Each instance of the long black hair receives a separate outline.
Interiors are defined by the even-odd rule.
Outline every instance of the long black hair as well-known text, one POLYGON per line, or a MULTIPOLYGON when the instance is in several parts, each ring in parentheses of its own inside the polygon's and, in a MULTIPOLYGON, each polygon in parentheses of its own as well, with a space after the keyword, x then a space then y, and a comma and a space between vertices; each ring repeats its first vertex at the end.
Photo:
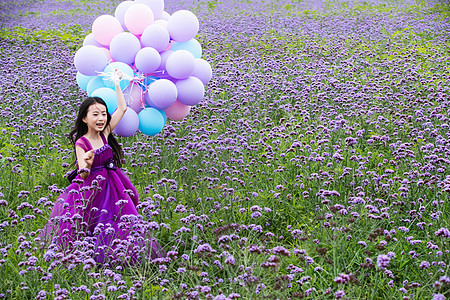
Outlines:
MULTIPOLYGON (((103 105, 107 107, 106 103, 99 97, 87 97, 82 103, 79 109, 77 118, 74 126, 72 130, 69 134, 69 138, 72 144, 75 146, 76 141, 88 132, 87 123, 83 122, 83 118, 87 115, 89 107, 96 103, 103 105)), ((111 132, 108 137, 107 142, 111 147, 113 151, 113 157, 119 169, 122 165, 123 151, 121 147, 111 132)), ((111 120, 111 116, 108 111, 106 111, 107 117, 107 121, 105 127, 106 129, 109 125, 111 120)))

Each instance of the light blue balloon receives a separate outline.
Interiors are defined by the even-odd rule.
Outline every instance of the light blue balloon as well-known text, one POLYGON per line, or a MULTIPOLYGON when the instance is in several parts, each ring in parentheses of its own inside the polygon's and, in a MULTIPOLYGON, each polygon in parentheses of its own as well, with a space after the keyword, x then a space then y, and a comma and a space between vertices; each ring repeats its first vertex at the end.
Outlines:
MULTIPOLYGON (((116 69, 117 70, 121 70, 124 75, 124 77, 128 75, 128 76, 133 78, 134 77, 134 73, 131 67, 128 65, 122 62, 114 62, 109 64, 108 64, 105 68, 103 72, 108 73, 114 73, 116 69)), ((130 85, 130 80, 123 78, 120 82, 120 86, 123 91, 126 88, 130 85)), ((114 88, 114 84, 112 80, 111 81, 109 77, 106 78, 106 76, 103 80, 106 87, 114 88)))
POLYGON ((157 110, 153 108, 149 107, 151 108, 146 108, 140 112, 138 116, 139 118, 139 130, 144 134, 151 136, 158 134, 163 128, 165 123, 164 122, 164 118, 162 114, 157 110))
POLYGON ((87 91, 87 87, 90 81, 91 80, 97 76, 88 76, 83 74, 77 71, 76 78, 77 83, 82 90, 87 91))
POLYGON ((94 78, 90 80, 87 86, 87 92, 88 96, 92 96, 92 93, 96 90, 103 87, 106 87, 102 78, 103 77, 98 76, 94 76, 94 78))
POLYGON ((102 98, 105 102, 106 103, 108 112, 112 115, 112 114, 117 108, 117 101, 116 92, 112 89, 107 87, 103 87, 96 90, 92 93, 92 97, 98 97, 102 98))
POLYGON ((167 118, 166 113, 162 110, 158 110, 162 115, 164 119, 164 126, 166 124, 167 118))
POLYGON ((201 58, 202 53, 202 49, 200 43, 195 39, 191 39, 191 40, 184 42, 174 42, 170 49, 170 50, 174 51, 181 50, 186 50, 192 53, 195 58, 201 58))

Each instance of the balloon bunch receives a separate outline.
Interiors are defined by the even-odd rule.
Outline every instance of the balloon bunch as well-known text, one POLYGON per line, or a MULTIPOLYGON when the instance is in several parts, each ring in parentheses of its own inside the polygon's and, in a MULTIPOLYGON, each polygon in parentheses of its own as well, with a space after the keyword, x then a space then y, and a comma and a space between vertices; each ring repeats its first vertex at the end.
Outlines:
POLYGON ((116 134, 126 137, 132 135, 138 130, 147 135, 155 135, 161 131, 167 119, 180 120, 189 114, 191 106, 200 102, 204 95, 204 87, 212 77, 212 68, 206 60, 201 59, 202 49, 198 41, 194 38, 199 28, 198 18, 191 12, 186 10, 179 10, 170 15, 164 10, 164 0, 136 0, 121 2, 115 10, 115 15, 102 15, 96 18, 92 26, 92 33, 86 36, 82 47, 75 53, 74 62, 77 72, 77 84, 91 96, 101 97, 107 104, 108 111, 112 114, 117 108, 116 97, 113 83, 115 70, 121 70, 124 75, 120 83, 128 108, 123 118, 114 130, 116 134))

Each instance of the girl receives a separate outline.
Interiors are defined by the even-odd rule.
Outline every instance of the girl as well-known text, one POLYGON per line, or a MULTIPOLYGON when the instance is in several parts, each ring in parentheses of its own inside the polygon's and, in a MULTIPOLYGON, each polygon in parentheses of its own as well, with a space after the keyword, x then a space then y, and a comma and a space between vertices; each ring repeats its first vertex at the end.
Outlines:
POLYGON ((106 104, 100 97, 87 97, 81 105, 74 126, 69 137, 75 148, 77 167, 77 174, 70 178, 71 184, 55 203, 50 220, 43 229, 41 235, 44 239, 53 237, 53 243, 49 246, 61 251, 71 250, 82 245, 96 262, 103 264, 109 262, 132 263, 137 261, 139 252, 143 254, 149 254, 152 259, 161 257, 165 255, 157 241, 142 229, 146 226, 138 226, 143 223, 137 211, 138 199, 138 192, 124 172, 120 168, 123 155, 122 150, 112 132, 123 116, 127 108, 123 94, 119 84, 123 73, 117 70, 114 76, 119 80, 114 80, 117 99, 117 109, 111 116, 108 112, 106 104))

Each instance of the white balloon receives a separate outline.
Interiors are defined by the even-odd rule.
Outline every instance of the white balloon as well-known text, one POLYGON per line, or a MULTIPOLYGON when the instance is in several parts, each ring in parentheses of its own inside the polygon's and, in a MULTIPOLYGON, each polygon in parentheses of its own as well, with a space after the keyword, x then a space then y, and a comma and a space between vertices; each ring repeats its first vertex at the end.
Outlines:
POLYGON ((168 21, 161 19, 157 19, 159 20, 155 20, 153 24, 162 26, 163 27, 167 30, 167 27, 168 21))
POLYGON ((165 11, 164 10, 159 18, 160 20, 164 20, 168 21, 170 17, 170 14, 165 11))

